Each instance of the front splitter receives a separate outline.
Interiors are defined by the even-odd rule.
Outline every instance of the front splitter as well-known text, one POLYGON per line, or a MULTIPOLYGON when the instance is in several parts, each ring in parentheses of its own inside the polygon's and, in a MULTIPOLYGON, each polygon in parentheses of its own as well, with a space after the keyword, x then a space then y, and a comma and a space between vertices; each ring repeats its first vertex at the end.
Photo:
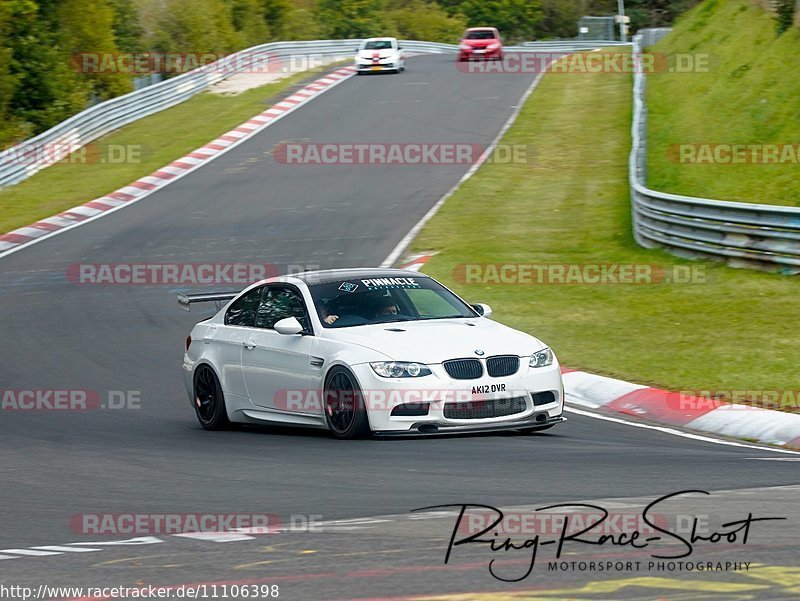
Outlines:
POLYGON ((541 421, 535 419, 528 419, 511 422, 504 422, 493 424, 442 426, 428 423, 414 424, 409 430, 397 431, 376 431, 372 433, 376 437, 430 436, 451 434, 480 433, 537 428, 545 428, 568 420, 562 416, 557 416, 541 421))

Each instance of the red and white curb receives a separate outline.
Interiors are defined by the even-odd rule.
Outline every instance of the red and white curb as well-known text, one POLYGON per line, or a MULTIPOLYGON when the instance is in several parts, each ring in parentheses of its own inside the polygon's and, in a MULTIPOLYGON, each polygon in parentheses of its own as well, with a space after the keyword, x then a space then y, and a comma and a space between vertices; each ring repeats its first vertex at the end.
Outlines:
MULTIPOLYGON (((792 449, 800 449, 800 415, 738 404, 727 403, 707 398, 668 391, 584 372, 562 368, 566 403, 606 412, 633 417, 663 425, 682 428, 729 437, 753 440, 767 444, 781 446, 792 449)), ((402 265, 403 269, 419 271, 434 253, 421 253, 406 257, 402 265)))
POLYGON ((739 404, 727 403, 700 396, 693 396, 635 384, 625 381, 583 372, 564 369, 563 375, 566 400, 572 404, 606 412, 630 416, 664 425, 699 431, 723 436, 754 440, 762 443, 800 449, 800 415, 739 404))
POLYGON ((423 253, 411 255, 405 258, 401 267, 401 269, 413 271, 420 271, 424 265, 435 253, 431 252, 427 253, 423 253))
POLYGON ((352 76, 355 72, 354 67, 345 67, 336 70, 318 79, 282 100, 265 111, 190 153, 116 191, 58 214, 0 236, 0 258, 25 247, 129 205, 164 187, 191 172, 203 166, 253 136, 302 105, 352 76))

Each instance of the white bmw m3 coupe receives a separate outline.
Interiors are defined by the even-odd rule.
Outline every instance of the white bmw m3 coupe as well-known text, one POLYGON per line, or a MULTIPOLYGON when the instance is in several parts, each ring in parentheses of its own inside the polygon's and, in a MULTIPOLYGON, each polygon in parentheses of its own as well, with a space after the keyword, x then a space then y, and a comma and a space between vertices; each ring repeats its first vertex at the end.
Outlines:
POLYGON ((371 435, 416 435, 505 430, 538 431, 563 421, 563 386, 559 364, 553 352, 537 338, 490 320, 491 308, 481 304, 470 305, 435 280, 418 272, 392 269, 351 269, 309 272, 263 280, 240 292, 179 295, 179 303, 187 309, 192 303, 213 301, 225 305, 213 316, 196 324, 187 339, 183 367, 187 392, 201 425, 208 430, 224 429, 230 422, 292 425, 327 429, 336 437, 345 439, 371 435))

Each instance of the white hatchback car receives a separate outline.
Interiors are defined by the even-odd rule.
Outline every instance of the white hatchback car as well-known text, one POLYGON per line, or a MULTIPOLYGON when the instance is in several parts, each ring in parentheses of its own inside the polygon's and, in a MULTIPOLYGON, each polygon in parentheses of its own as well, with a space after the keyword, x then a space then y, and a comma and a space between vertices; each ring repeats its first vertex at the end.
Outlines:
POLYGON ((231 422, 294 425, 327 429, 339 439, 370 435, 410 435, 502 430, 538 431, 563 421, 563 379, 554 353, 537 338, 487 319, 492 312, 487 305, 468 304, 437 281, 418 272, 389 269, 352 269, 320 271, 273 278, 251 285, 242 292, 178 295, 185 309, 195 302, 214 301, 227 304, 215 315, 197 324, 187 339, 183 367, 186 389, 201 425, 208 430, 224 429, 231 422))
POLYGON ((405 70, 405 56, 396 38, 388 37, 381 38, 371 38, 363 40, 357 49, 354 65, 358 74, 373 72, 389 71, 394 73, 398 73, 405 70))

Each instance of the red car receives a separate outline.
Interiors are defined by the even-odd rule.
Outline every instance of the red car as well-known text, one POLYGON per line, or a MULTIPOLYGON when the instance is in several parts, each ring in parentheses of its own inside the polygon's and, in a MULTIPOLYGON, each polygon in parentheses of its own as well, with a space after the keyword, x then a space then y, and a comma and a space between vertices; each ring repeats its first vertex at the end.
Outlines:
POLYGON ((475 27, 466 30, 459 44, 459 48, 458 61, 479 60, 502 60, 503 56, 502 39, 497 29, 492 27, 475 27))

